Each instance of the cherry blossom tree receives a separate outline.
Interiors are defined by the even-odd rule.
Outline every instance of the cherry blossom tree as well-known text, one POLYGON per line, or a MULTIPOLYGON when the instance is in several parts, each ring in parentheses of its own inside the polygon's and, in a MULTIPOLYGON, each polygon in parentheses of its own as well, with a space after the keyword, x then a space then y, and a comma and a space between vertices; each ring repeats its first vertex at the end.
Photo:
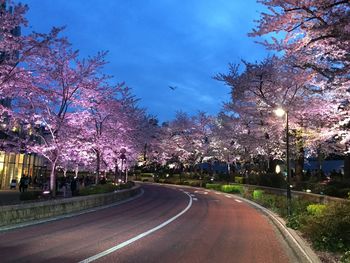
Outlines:
MULTIPOLYGON (((338 119, 332 126, 328 125, 329 129, 326 134, 337 133, 333 136, 339 137, 344 147, 344 153, 350 153, 350 148, 349 133, 350 121, 348 117, 350 113, 350 92, 349 88, 350 82, 350 5, 349 1, 337 0, 303 0, 299 1, 273 0, 263 0, 258 1, 268 7, 269 12, 263 13, 257 23, 257 27, 250 35, 254 37, 261 36, 265 36, 266 40, 262 43, 270 49, 281 51, 291 61, 293 61, 293 65, 306 71, 313 76, 311 82, 315 92, 325 91, 325 96, 329 96, 329 103, 337 105, 337 111, 332 111, 335 115, 330 118, 333 120, 338 119)), ((350 156, 348 160, 350 163, 350 156)))
POLYGON ((33 84, 33 71, 29 66, 29 62, 37 60, 46 55, 46 52, 49 45, 56 41, 58 34, 63 28, 54 28, 47 34, 42 34, 33 32, 27 35, 21 35, 21 28, 27 27, 28 23, 24 16, 28 10, 27 5, 16 4, 11 1, 5 0, 1 0, 0 3, 0 113, 2 126, 1 130, 6 136, 7 140, 3 142, 1 146, 6 149, 10 144, 10 150, 17 151, 22 148, 21 143, 20 136, 15 137, 20 132, 23 121, 18 118, 17 113, 18 112, 17 105, 27 103, 27 96, 37 89, 33 84), (13 133, 15 130, 16 134, 13 133))
POLYGON ((268 7, 269 13, 262 13, 260 20, 256 21, 258 25, 250 35, 253 36, 260 36, 272 33, 277 33, 277 36, 272 34, 272 41, 266 40, 262 43, 272 49, 279 50, 285 52, 287 57, 295 58, 294 62, 302 68, 308 68, 313 70, 330 80, 337 78, 344 78, 349 80, 350 60, 348 55, 349 51, 350 37, 350 1, 338 0, 294 0, 290 1, 284 0, 260 0, 259 2, 268 7))
POLYGON ((53 43, 48 48, 45 52, 46 56, 36 60, 28 62, 29 67, 35 70, 35 74, 33 84, 38 89, 34 92, 28 94, 29 103, 23 104, 23 118, 26 118, 33 126, 40 125, 43 129, 35 135, 41 138, 41 143, 30 147, 32 151, 39 153, 46 157, 49 161, 51 166, 50 183, 50 189, 55 196, 56 184, 56 180, 55 169, 62 153, 62 148, 68 139, 63 136, 63 132, 68 126, 68 114, 75 110, 84 91, 97 89, 96 83, 100 78, 99 71, 105 63, 104 59, 105 53, 100 53, 93 57, 86 60, 78 60, 78 51, 73 51, 69 43, 66 39, 62 38, 53 43))
POLYGON ((244 62, 245 67, 244 72, 240 74, 238 66, 230 66, 230 74, 220 74, 216 76, 216 79, 223 82, 232 88, 232 101, 226 105, 226 110, 233 112, 232 117, 240 123, 239 130, 235 133, 239 134, 239 142, 248 154, 246 157, 257 155, 265 156, 269 159, 276 158, 282 153, 285 148, 281 140, 283 138, 282 133, 284 126, 283 120, 278 120, 276 116, 272 113, 279 105, 289 112, 290 122, 291 137, 295 139, 291 144, 298 147, 294 149, 297 170, 297 174, 299 179, 302 171, 304 156, 304 147, 307 133, 303 134, 302 132, 308 125, 307 120, 312 119, 311 115, 316 113, 319 108, 323 106, 327 108, 321 99, 321 97, 310 92, 309 81, 312 77, 306 72, 292 66, 286 60, 275 57, 270 57, 258 64, 244 62))

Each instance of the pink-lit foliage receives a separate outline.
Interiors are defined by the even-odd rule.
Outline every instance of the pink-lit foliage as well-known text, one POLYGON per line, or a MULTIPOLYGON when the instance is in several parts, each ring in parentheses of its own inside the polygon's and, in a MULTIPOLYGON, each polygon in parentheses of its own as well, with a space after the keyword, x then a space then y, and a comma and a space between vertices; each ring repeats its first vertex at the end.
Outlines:
POLYGON ((230 135, 233 141, 227 140, 225 149, 231 144, 240 146, 237 152, 241 159, 248 161, 253 157, 258 155, 267 159, 280 158, 285 151, 284 139, 285 131, 285 119, 279 119, 273 112, 278 106, 289 112, 289 124, 292 138, 291 147, 295 157, 303 156, 306 146, 319 143, 323 136, 318 132, 324 125, 332 111, 332 104, 320 95, 313 93, 309 83, 312 76, 305 71, 290 65, 289 61, 275 57, 270 57, 259 63, 253 63, 243 62, 244 66, 243 72, 240 72, 238 66, 231 65, 229 73, 216 75, 216 79, 223 82, 231 88, 231 101, 224 106, 228 116, 223 114, 219 119, 219 130, 223 138, 226 131, 220 127, 227 127, 232 131, 230 135))
POLYGON ((50 187, 54 192, 56 180, 55 171, 59 161, 68 143, 72 142, 69 138, 69 133, 72 129, 71 124, 73 123, 74 113, 79 107, 79 103, 83 95, 87 93, 95 93, 100 82, 104 80, 103 76, 99 76, 99 72, 105 63, 104 58, 105 53, 101 53, 94 57, 84 60, 78 60, 78 51, 73 51, 67 39, 61 38, 52 43, 44 52, 45 56, 40 57, 33 61, 28 61, 28 67, 34 71, 32 78, 32 84, 35 88, 26 98, 28 101, 17 106, 22 110, 22 119, 26 119, 33 127, 41 126, 41 129, 33 129, 35 135, 41 138, 41 144, 28 145, 28 149, 43 155, 49 160, 51 168, 50 183, 50 187))
POLYGON ((328 104, 333 104, 334 108, 326 112, 321 107, 319 113, 330 120, 319 129, 325 139, 322 144, 326 141, 339 141, 343 144, 344 152, 350 152, 349 148, 350 106, 350 59, 349 55, 350 49, 350 2, 341 0, 294 0, 290 1, 282 0, 262 0, 258 1, 268 7, 269 12, 263 13, 257 23, 257 27, 250 35, 255 37, 265 35, 264 45, 271 49, 281 51, 284 55, 294 66, 304 70, 312 77, 309 82, 315 92, 322 93, 328 104))
MULTIPOLYGON (((28 9, 27 5, 15 4, 11 1, 4 0, 0 0, 0 99, 3 101, 0 104, 0 112, 2 127, 2 132, 6 133, 11 137, 15 137, 11 133, 12 128, 21 124, 18 120, 17 116, 16 106, 25 103, 27 97, 32 95, 37 89, 33 84, 33 70, 29 66, 29 62, 37 60, 46 55, 48 47, 57 39, 57 34, 62 30, 59 28, 53 28, 50 33, 46 34, 32 33, 28 35, 21 35, 21 30, 28 25, 27 21, 24 16, 28 9)), ((11 145, 9 150, 16 151, 20 149, 20 144, 19 140, 12 139, 10 144, 8 140, 6 144, 11 145)), ((4 150, 8 148, 5 143, 1 145, 4 150)))
POLYGON ((212 119, 204 113, 200 112, 196 115, 191 117, 183 112, 178 112, 174 120, 163 125, 159 142, 159 146, 161 153, 161 159, 163 164, 172 163, 178 167, 182 167, 182 165, 189 166, 193 166, 194 164, 202 162, 203 158, 209 156, 210 142, 210 135, 211 131, 210 126, 212 119))

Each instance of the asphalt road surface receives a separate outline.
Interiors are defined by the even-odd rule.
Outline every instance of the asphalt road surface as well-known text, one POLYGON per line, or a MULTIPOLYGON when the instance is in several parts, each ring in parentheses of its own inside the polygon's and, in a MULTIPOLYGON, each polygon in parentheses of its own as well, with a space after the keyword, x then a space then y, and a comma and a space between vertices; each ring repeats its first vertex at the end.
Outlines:
POLYGON ((237 199, 233 195, 220 194, 202 189, 152 185, 144 184, 144 194, 136 199, 116 206, 74 217, 7 231, 0 233, 0 262, 120 262, 187 262, 191 263, 202 262, 214 263, 219 262, 297 262, 278 232, 265 216, 261 214, 247 204, 237 199))

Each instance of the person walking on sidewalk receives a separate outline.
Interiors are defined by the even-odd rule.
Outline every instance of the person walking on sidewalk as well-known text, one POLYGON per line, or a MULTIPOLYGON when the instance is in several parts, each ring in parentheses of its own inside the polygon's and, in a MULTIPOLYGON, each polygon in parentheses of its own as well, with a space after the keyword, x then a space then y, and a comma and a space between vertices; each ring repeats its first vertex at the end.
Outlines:
POLYGON ((24 185, 25 177, 22 175, 20 179, 19 186, 19 190, 20 192, 24 192, 24 185))

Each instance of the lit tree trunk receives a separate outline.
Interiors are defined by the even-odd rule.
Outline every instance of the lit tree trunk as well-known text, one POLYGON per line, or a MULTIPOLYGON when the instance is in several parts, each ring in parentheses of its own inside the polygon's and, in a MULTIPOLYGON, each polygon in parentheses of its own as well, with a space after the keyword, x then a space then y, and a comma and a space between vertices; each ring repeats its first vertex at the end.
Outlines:
POLYGON ((75 177, 78 177, 79 168, 78 164, 75 169, 75 177))
POLYGON ((95 184, 98 184, 98 182, 100 171, 100 152, 98 151, 96 151, 96 173, 95 180, 95 184))
POLYGON ((50 181, 50 189, 52 197, 55 197, 56 195, 56 176, 55 171, 57 163, 57 156, 51 163, 50 181))

